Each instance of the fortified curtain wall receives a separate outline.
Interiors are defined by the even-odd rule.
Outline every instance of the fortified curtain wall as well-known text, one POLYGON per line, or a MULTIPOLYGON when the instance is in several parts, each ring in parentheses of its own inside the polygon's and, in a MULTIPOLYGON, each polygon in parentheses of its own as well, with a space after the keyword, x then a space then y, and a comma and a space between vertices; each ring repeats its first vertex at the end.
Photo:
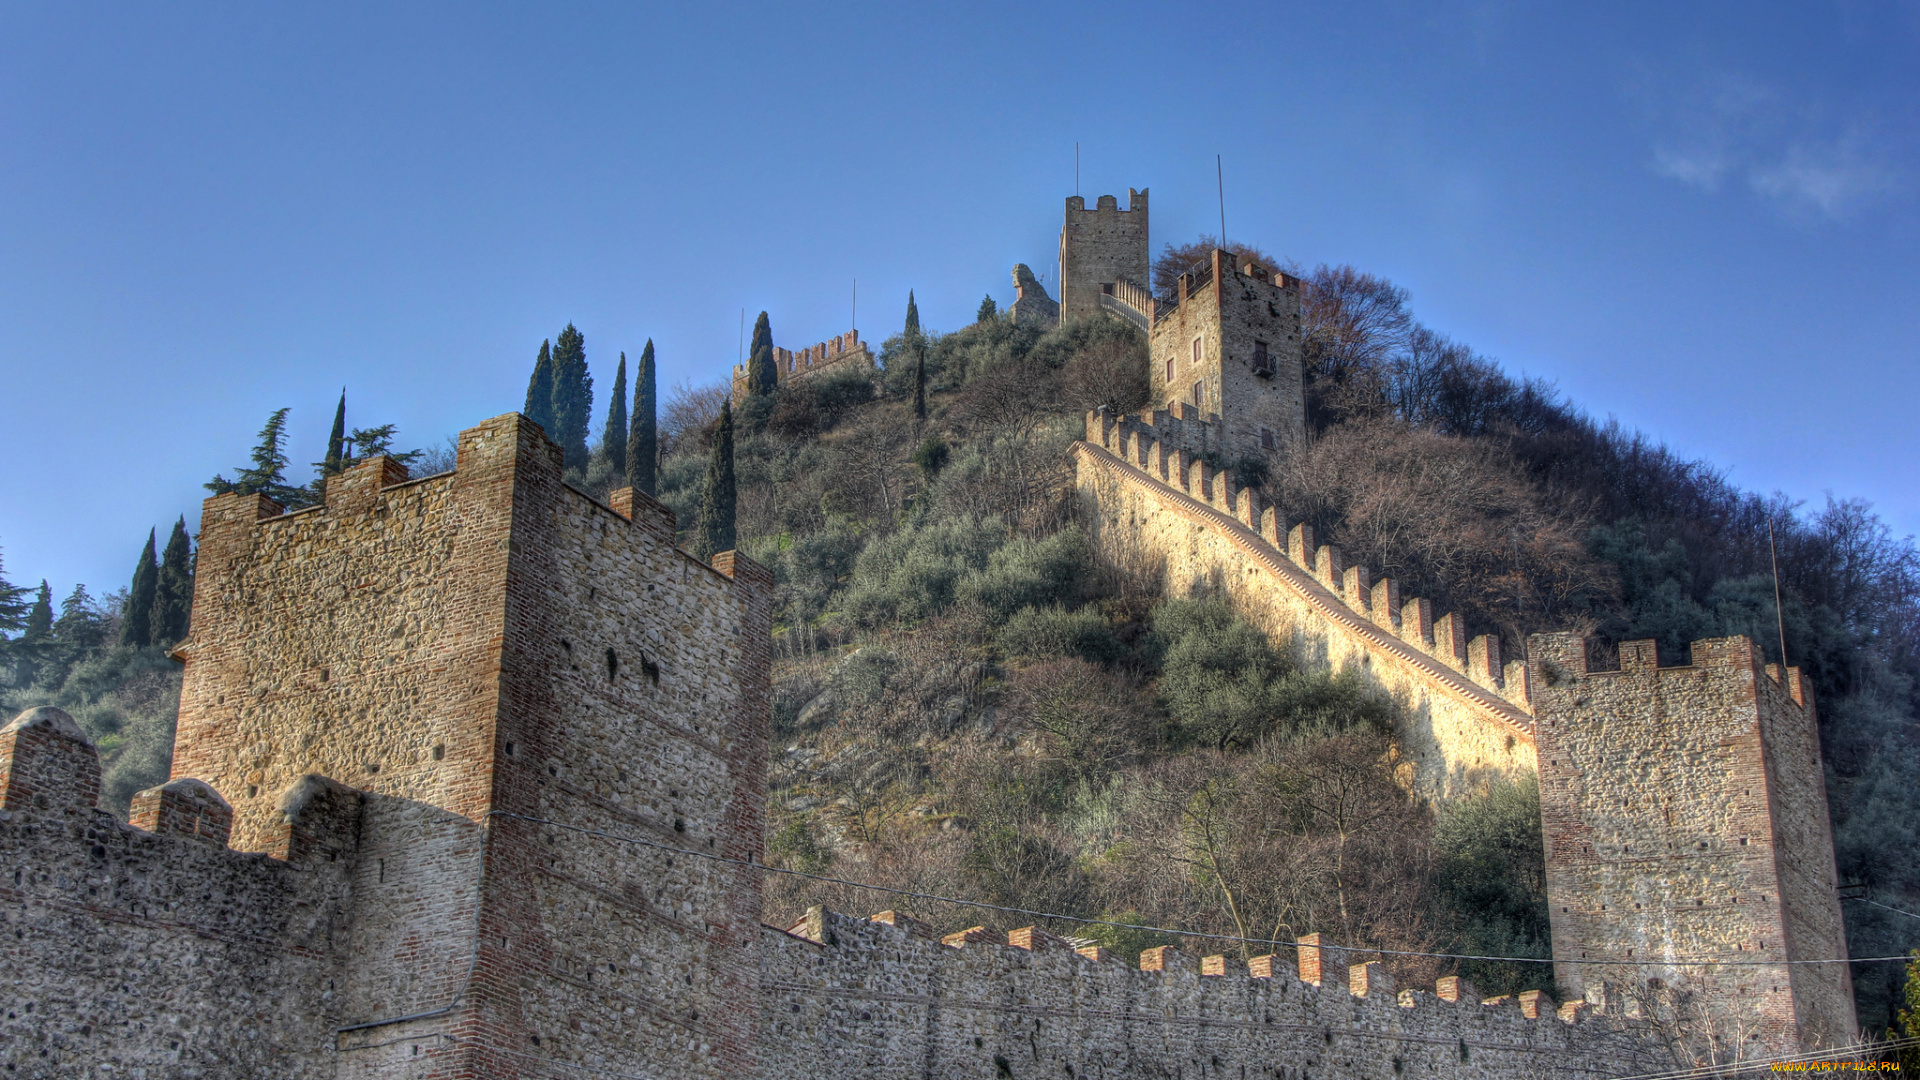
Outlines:
POLYGON ((1316 544, 1311 525, 1294 523, 1190 448, 1219 441, 1205 422, 1161 412, 1119 418, 1098 410, 1087 417, 1087 439, 1073 446, 1077 487, 1094 544, 1118 564, 1162 578, 1168 596, 1217 592, 1276 642, 1293 647, 1304 665, 1336 671, 1354 669, 1402 706, 1402 746, 1415 788, 1425 796, 1442 798, 1498 775, 1515 777, 1535 771, 1533 728, 1524 663, 1502 663, 1497 637, 1467 638, 1459 615, 1434 616, 1428 600, 1403 598, 1393 578, 1372 579, 1367 566, 1347 566, 1338 547, 1316 544))
POLYGON ((0 1060, 8 1077, 36 1080, 82 1076, 332 1077, 331 1035, 348 1002, 333 990, 351 891, 352 861, 362 802, 360 793, 317 779, 299 787, 279 827, 266 836, 277 855, 236 852, 226 846, 234 814, 216 792, 198 781, 180 780, 135 796, 129 826, 95 805, 101 777, 97 753, 69 716, 56 708, 25 711, 0 731, 0 952, 0 1060))
POLYGON ((787 933, 769 929, 762 938, 762 1061, 764 1075, 909 1080, 931 1077, 1032 1078, 1311 1077, 1315 1080, 1373 1080, 1396 1076, 1508 1080, 1599 1078, 1659 1070, 1672 1062, 1644 1025, 1570 1002, 1558 1011, 1539 993, 1483 1000, 1465 980, 1445 978, 1432 990, 1397 990, 1379 962, 1348 966, 1346 954, 1309 937, 1287 957, 1197 957, 1169 947, 1147 950, 1136 967, 1098 947, 1078 948, 1035 927, 995 936, 979 928, 938 939, 926 925, 891 912, 860 920, 817 908, 787 933))
MULTIPOLYGON (((866 342, 859 340, 858 330, 850 330, 827 341, 798 350, 776 347, 772 349, 777 384, 831 370, 840 370, 849 366, 872 368, 876 361, 866 342)), ((735 402, 743 401, 748 391, 748 367, 735 364, 731 382, 735 402)))
POLYGON ((97 810, 98 758, 65 714, 41 709, 0 732, 0 881, 9 968, 0 977, 10 1007, 0 1053, 9 1077, 107 1076, 109 1068, 238 1080, 267 1076, 369 1080, 544 1077, 583 1070, 690 1080, 755 1074, 759 877, 747 864, 762 853, 771 575, 730 551, 705 564, 674 547, 672 512, 627 488, 602 505, 561 483, 559 451, 530 420, 508 414, 461 433, 455 471, 415 481, 383 457, 329 479, 323 505, 289 514, 261 496, 218 495, 204 508, 194 623, 188 643, 172 783, 136 799, 132 828, 97 810))

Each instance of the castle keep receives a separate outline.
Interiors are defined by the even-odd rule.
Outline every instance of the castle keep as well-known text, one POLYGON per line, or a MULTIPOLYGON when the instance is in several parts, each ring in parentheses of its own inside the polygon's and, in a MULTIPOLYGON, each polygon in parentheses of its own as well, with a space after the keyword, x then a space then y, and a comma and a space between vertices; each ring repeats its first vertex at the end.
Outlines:
MULTIPOLYGON (((761 923, 772 575, 732 551, 704 563, 677 549, 672 511, 629 488, 600 503, 562 483, 560 452, 530 420, 507 414, 461 433, 455 470, 418 479, 381 457, 329 479, 322 505, 291 513, 261 496, 220 495, 206 501, 172 781, 136 796, 127 825, 98 808, 99 758, 59 709, 29 709, 0 730, 0 1062, 9 1077, 460 1078, 982 1077, 1595 1078, 1660 1070, 1671 1060, 1644 1013, 1656 988, 1687 986, 1754 1056, 1844 1042, 1854 1027, 1845 964, 1789 965, 1845 957, 1812 703, 1798 671, 1767 668, 1745 638, 1698 642, 1687 667, 1658 668, 1651 643, 1627 643, 1617 671, 1597 670, 1578 635, 1536 635, 1525 662, 1503 660, 1499 642, 1345 558, 1222 466, 1304 446, 1298 280, 1219 252, 1164 302, 1146 291, 1145 191, 1126 210, 1070 200, 1062 236, 1061 319, 1113 313, 1148 331, 1158 409, 1132 417, 1093 413, 1072 452, 1081 517, 1106 555, 1160 576, 1170 593, 1217 592, 1307 662, 1355 671, 1401 706, 1404 782, 1437 801, 1501 775, 1540 774, 1557 980, 1573 997, 1557 1008, 1540 992, 1484 1001, 1463 979, 1412 989, 1316 935, 1251 962, 1161 948, 1127 959, 1028 927, 997 936, 979 927, 944 936, 896 911, 860 918, 816 908, 786 928, 761 923)), ((850 333, 836 350, 776 355, 786 379, 867 354, 850 333)))

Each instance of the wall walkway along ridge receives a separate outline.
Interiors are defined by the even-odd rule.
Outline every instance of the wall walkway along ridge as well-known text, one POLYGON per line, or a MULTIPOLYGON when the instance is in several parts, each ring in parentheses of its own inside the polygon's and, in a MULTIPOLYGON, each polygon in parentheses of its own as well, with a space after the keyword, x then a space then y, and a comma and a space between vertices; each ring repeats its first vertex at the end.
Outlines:
POLYGON ((1496 774, 1533 773, 1533 719, 1524 662, 1501 663, 1499 639, 1488 634, 1466 641, 1463 620, 1455 613, 1434 620, 1428 600, 1401 599, 1395 579, 1373 580, 1367 566, 1347 566, 1338 546, 1315 544, 1311 525, 1290 523, 1285 513, 1190 449, 1194 419, 1176 420, 1159 413, 1119 417, 1097 410, 1087 415, 1087 438, 1072 447, 1078 485, 1096 543, 1110 559, 1162 574, 1171 596, 1218 588, 1244 616, 1282 645, 1293 645, 1306 663, 1358 669, 1369 682, 1395 699, 1405 715, 1404 739, 1418 789, 1438 797, 1496 774))

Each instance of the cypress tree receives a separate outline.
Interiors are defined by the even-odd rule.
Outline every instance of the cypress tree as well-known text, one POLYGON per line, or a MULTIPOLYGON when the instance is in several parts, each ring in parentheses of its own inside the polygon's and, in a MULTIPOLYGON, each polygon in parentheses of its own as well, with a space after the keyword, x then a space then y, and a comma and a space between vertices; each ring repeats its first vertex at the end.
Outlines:
POLYGON ((611 394, 607 416, 603 431, 600 450, 614 470, 624 475, 626 467, 627 449, 629 438, 626 394, 627 370, 625 354, 622 350, 619 356, 616 378, 611 394))
POLYGON ((925 349, 916 345, 915 352, 915 372, 913 414, 915 418, 923 420, 927 417, 926 394, 925 349))
POLYGON ((917 339, 921 333, 921 325, 913 291, 910 289, 904 332, 909 339, 917 339))
POLYGON ((137 564, 123 618, 121 644, 142 648, 152 645, 151 613, 158 586, 158 564, 156 556, 155 531, 150 529, 150 534, 137 564))
POLYGON ((553 411, 554 381, 550 341, 543 341, 538 353, 535 366, 530 379, 523 415, 540 425, 550 438, 557 438, 553 411))
POLYGON ((636 377, 629 438, 627 444, 626 471, 628 482, 638 490, 650 496, 656 495, 657 437, 657 403, 654 343, 649 338, 642 352, 636 377))
POLYGON ((150 630, 154 643, 165 645, 183 640, 187 633, 192 600, 191 544, 182 517, 176 521, 159 565, 157 586, 150 621, 150 630))
POLYGON ((22 640, 30 641, 43 639, 50 636, 53 623, 51 600, 51 591, 47 581, 43 579, 37 591, 27 617, 22 640))
POLYGON ((992 321, 997 317, 998 312, 997 305, 989 293, 984 298, 976 313, 976 322, 981 323, 992 321))
POLYGON ((736 506, 733 425, 730 401, 724 403, 714 440, 700 505, 701 525, 698 555, 709 560, 717 553, 733 549, 736 545, 735 514, 736 506))
POLYGON ((327 446, 326 456, 321 466, 323 477, 337 474, 345 468, 346 421, 345 388, 343 388, 338 404, 327 446))
POLYGON ((588 463, 587 439, 592 408, 592 381, 586 361, 583 336, 570 322, 556 338, 551 355, 554 427, 548 433, 565 450, 564 468, 584 470, 588 463))
POLYGON ((778 377, 773 355, 773 346, 768 314, 764 311, 759 314, 755 324, 749 356, 748 371, 749 394, 760 395, 774 393, 778 377))
POLYGON ((50 637, 53 620, 50 587, 43 578, 28 611, 22 636, 11 643, 0 637, 0 654, 13 653, 12 683, 17 687, 27 687, 33 685, 44 671, 42 661, 55 658, 54 643, 50 637))
POLYGON ((31 605, 24 598, 30 590, 26 588, 13 586, 4 576, 4 566, 0 563, 0 632, 19 630, 23 628, 30 613, 31 605))

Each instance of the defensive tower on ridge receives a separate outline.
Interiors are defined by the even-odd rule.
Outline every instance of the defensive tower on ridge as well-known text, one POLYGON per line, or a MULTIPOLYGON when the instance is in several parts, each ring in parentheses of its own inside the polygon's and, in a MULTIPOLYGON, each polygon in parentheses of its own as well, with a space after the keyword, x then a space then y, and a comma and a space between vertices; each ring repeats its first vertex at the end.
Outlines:
POLYGON ((1086 210, 1083 196, 1068 197, 1060 243, 1060 278, 1059 317, 1062 322, 1091 317, 1101 309, 1101 286, 1124 282, 1142 290, 1151 289, 1147 189, 1129 190, 1129 209, 1121 210, 1114 195, 1099 195, 1094 210, 1086 210))

